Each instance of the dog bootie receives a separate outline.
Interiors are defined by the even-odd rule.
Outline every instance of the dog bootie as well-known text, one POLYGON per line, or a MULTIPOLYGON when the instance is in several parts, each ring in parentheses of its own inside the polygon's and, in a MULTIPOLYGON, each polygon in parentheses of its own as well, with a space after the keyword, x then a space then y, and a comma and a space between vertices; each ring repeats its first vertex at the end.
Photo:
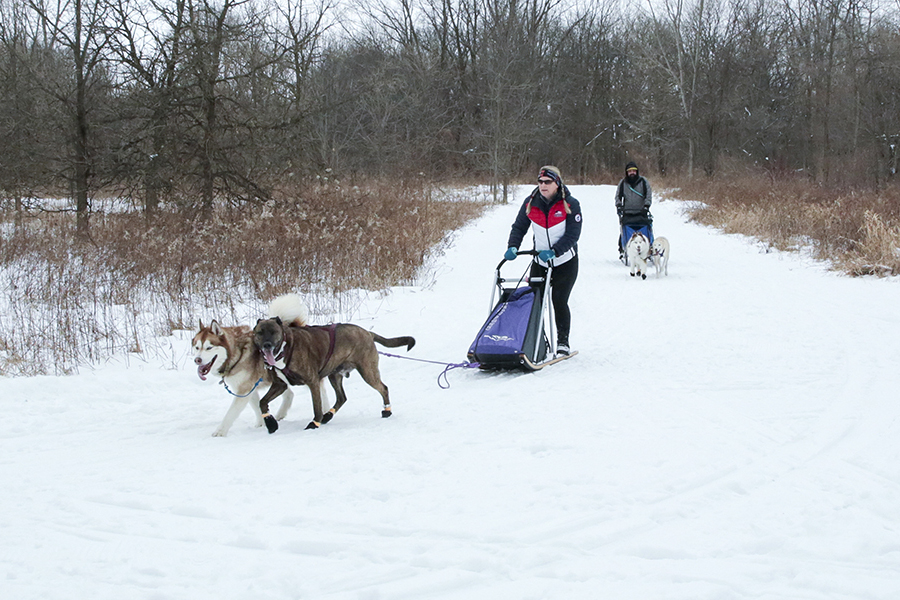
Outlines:
POLYGON ((270 414, 264 415, 264 423, 270 435, 271 434, 278 430, 278 424, 276 418, 270 414))

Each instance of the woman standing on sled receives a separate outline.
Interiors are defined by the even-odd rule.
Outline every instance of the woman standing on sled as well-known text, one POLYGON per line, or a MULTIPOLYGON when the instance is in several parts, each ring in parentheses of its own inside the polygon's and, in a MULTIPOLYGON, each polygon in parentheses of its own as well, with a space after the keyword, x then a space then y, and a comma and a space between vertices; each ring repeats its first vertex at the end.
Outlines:
POLYGON ((577 243, 581 234, 582 216, 579 203, 562 183, 559 168, 547 165, 541 168, 538 179, 538 186, 523 203, 512 227, 508 242, 508 249, 503 257, 507 260, 514 260, 519 247, 530 226, 534 236, 534 249, 539 252, 531 268, 530 275, 532 279, 545 277, 550 263, 553 267, 551 278, 551 295, 557 332, 557 354, 566 355, 570 354, 569 337, 571 319, 568 300, 578 274, 577 243))

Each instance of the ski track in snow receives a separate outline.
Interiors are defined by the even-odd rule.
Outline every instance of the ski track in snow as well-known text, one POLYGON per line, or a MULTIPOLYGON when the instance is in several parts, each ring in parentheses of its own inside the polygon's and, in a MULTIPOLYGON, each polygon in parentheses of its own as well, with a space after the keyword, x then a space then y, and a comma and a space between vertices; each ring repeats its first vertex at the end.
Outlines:
MULTIPOLYGON (((571 186, 585 213, 579 276, 571 300, 575 357, 534 374, 451 370, 449 390, 437 387, 438 365, 382 357, 382 377, 391 390, 394 418, 380 419, 380 397, 355 375, 345 382, 349 400, 333 422, 317 431, 303 431, 311 413, 308 391, 298 387, 292 411, 274 436, 256 427, 247 409, 224 439, 211 437, 231 401, 222 386, 198 380, 189 355, 190 331, 173 342, 184 351, 178 371, 135 357, 69 377, 0 378, 0 598, 19 599, 432 599, 895 599, 900 597, 900 408, 898 404, 898 279, 844 278, 797 254, 761 253, 755 242, 688 223, 680 201, 656 201, 654 232, 673 244, 668 277, 637 280, 617 259, 613 186, 571 186)), ((369 294, 352 321, 387 336, 411 334, 419 340, 410 357, 459 363, 488 313, 493 270, 501 258, 519 201, 496 208, 458 233, 425 285, 369 294)), ((507 268, 525 270, 528 261, 522 257, 507 268)))

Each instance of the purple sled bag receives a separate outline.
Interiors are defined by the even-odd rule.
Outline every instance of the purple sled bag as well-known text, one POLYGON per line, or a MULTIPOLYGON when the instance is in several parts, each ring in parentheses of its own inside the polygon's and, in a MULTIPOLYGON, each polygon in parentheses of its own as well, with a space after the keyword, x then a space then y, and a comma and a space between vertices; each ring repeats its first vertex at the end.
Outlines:
POLYGON ((508 368, 521 366, 523 354, 535 363, 545 360, 547 345, 545 341, 538 345, 537 356, 533 356, 536 340, 541 328, 541 292, 525 285, 512 291, 496 305, 470 347, 468 353, 469 361, 480 363, 481 368, 508 368))

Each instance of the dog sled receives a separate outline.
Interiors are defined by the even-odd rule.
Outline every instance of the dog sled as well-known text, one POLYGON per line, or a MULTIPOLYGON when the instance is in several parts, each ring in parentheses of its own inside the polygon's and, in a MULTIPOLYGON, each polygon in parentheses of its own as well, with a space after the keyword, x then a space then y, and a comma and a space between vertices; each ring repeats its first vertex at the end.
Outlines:
MULTIPOLYGON (((522 276, 516 279, 505 279, 500 272, 507 261, 504 257, 495 269, 495 280, 490 300, 491 310, 487 319, 468 350, 468 360, 487 370, 506 370, 517 369, 532 372, 574 356, 577 352, 566 355, 556 355, 555 343, 551 344, 551 340, 555 340, 552 315, 550 309, 550 282, 552 270, 550 266, 545 277, 528 280, 531 262, 522 276)), ((517 255, 537 256, 537 250, 517 251, 517 255)))
POLYGON ((654 240, 652 229, 652 222, 649 216, 640 215, 638 218, 627 220, 631 222, 622 222, 619 245, 620 253, 619 259, 627 266, 629 266, 626 250, 628 242, 635 233, 643 234, 648 240, 651 245, 654 240))

